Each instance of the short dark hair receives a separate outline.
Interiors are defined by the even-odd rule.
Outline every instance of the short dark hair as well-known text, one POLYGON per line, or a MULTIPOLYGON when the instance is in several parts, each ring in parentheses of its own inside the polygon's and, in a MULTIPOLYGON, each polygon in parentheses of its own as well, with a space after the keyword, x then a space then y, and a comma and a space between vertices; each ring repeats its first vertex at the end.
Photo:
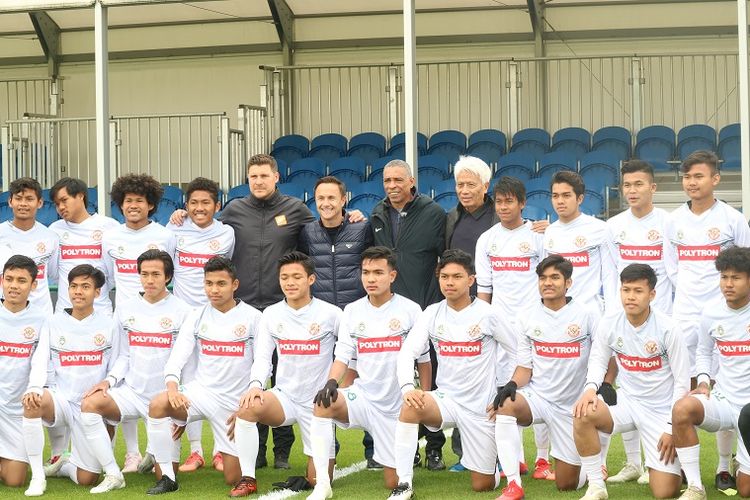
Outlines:
POLYGON ((552 178, 550 184, 550 192, 554 184, 565 183, 569 184, 572 188, 577 197, 583 195, 585 192, 585 184, 581 176, 575 172, 567 170, 562 170, 555 173, 552 178))
POLYGON ((188 202, 192 193, 196 191, 205 191, 209 193, 214 203, 218 203, 219 199, 219 191, 220 189, 218 183, 204 177, 197 177, 188 184, 185 192, 186 196, 185 197, 186 202, 188 202))
POLYGON ((210 272, 216 272, 225 271, 229 274, 233 281, 237 278, 237 271, 235 266, 230 259, 220 255, 213 256, 204 264, 204 275, 210 272))
POLYGON ((142 253, 137 259, 137 270, 140 275, 142 263, 146 261, 151 261, 158 260, 163 263, 165 276, 167 277, 167 285, 172 281, 174 274, 174 264, 172 258, 166 251, 157 249, 149 249, 142 253))
POLYGON ((24 255, 17 254, 10 257, 5 263, 3 267, 3 273, 9 270, 18 269, 22 269, 28 271, 33 282, 37 279, 38 271, 38 267, 32 259, 24 255))
POLYGON ((632 159, 624 162, 621 168, 621 176, 632 173, 638 172, 642 172, 648 174, 653 181, 654 177, 654 171, 653 166, 649 163, 645 161, 636 159, 632 159))
POLYGON ((148 203, 154 206, 148 213, 149 218, 156 213, 159 203, 163 195, 164 190, 160 183, 150 175, 144 174, 136 174, 132 173, 121 176, 113 183, 111 193, 111 198, 121 210, 124 200, 127 194, 133 194, 145 197, 148 203))
POLYGON ((439 260, 436 269, 436 274, 438 274, 449 264, 457 264, 463 267, 470 276, 476 274, 473 259, 470 254, 460 249, 449 249, 444 251, 439 260))
POLYGON ((646 264, 638 263, 634 263, 625 267, 620 274, 620 280, 622 284, 642 280, 646 280, 648 283, 649 289, 654 290, 657 282, 657 277, 655 272, 652 267, 646 264))
POLYGON ((717 174, 719 170, 719 157, 713 152, 705 150, 699 150, 690 154, 682 163, 680 167, 680 170, 683 174, 689 172, 694 165, 703 164, 709 165, 712 175, 717 174))
POLYGON ((506 196, 510 195, 516 198, 519 203, 526 201, 526 191, 525 186, 522 181, 514 177, 504 176, 498 180, 493 189, 493 196, 495 199, 499 196, 506 196))
POLYGON ((64 188, 70 197, 75 197, 81 193, 83 196, 83 202, 86 207, 88 204, 88 188, 86 183, 81 179, 70 177, 63 177, 54 184, 50 190, 50 198, 54 203, 60 190, 64 188))
POLYGON ((296 263, 302 265, 308 276, 315 274, 315 265, 312 259, 305 253, 298 251, 293 251, 281 257, 278 261, 278 270, 280 271, 283 266, 296 263))
POLYGON ((573 266, 571 262, 559 254, 551 254, 542 260, 537 266, 535 271, 540 278, 548 267, 553 267, 562 274, 565 280, 571 279, 573 272, 573 266))
POLYGON ((82 277, 88 277, 93 280, 96 289, 101 289, 104 285, 106 281, 104 273, 99 269, 89 264, 81 264, 74 267, 68 274, 68 283, 72 282, 75 278, 82 277))
POLYGON ((28 177, 22 177, 10 182, 8 190, 11 197, 17 194, 21 193, 25 190, 31 190, 35 192, 37 198, 40 199, 42 198, 42 189, 40 183, 35 179, 28 177))
POLYGON ((278 172, 278 166, 276 160, 271 156, 267 154, 257 154, 250 157, 248 161, 247 168, 248 169, 253 166, 266 165, 270 165, 272 172, 278 172))
POLYGON ((360 263, 362 263, 366 260, 378 260, 383 259, 387 261, 387 266, 394 270, 397 270, 397 258, 395 253, 390 248, 383 246, 373 246, 364 250, 361 254, 361 258, 360 263))
POLYGON ((720 252, 715 261, 715 267, 720 272, 730 270, 734 270, 738 272, 744 272, 750 276, 750 248, 744 247, 740 247, 734 246, 720 252))
POLYGON ((314 193, 316 192, 319 185, 324 184, 334 184, 338 186, 342 196, 346 196, 346 187, 344 182, 334 176, 324 176, 316 181, 313 192, 314 193))

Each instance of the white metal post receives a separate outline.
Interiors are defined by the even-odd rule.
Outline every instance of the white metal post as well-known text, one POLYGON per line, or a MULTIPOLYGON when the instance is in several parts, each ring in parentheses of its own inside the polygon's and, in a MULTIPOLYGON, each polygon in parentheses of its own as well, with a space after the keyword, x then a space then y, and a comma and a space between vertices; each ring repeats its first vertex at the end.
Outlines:
POLYGON ((510 139, 519 129, 519 118, 518 114, 519 106, 519 90, 521 86, 519 75, 519 63, 514 61, 509 63, 508 78, 506 85, 508 92, 508 138, 510 139))
POLYGON ((641 59, 635 57, 631 59, 631 74, 630 78, 632 107, 632 125, 631 132, 635 135, 642 127, 642 101, 641 97, 642 87, 642 78, 641 59))
POLYGON ((230 125, 229 118, 225 116, 220 118, 220 187, 226 194, 230 187, 230 171, 231 167, 230 156, 230 151, 231 147, 230 142, 230 125))
POLYGON ((394 65, 388 68, 388 85, 386 89, 388 95, 389 117, 389 139, 398 133, 399 133, 399 119, 398 84, 398 67, 394 65))
POLYGON ((742 203, 742 207, 746 220, 750 214, 750 106, 748 79, 748 31, 747 0, 737 0, 738 22, 738 37, 740 108, 741 154, 742 203))
POLYGON ((97 0, 94 6, 95 22, 95 65, 96 137, 97 173, 97 202, 100 214, 110 215, 111 210, 108 201, 108 193, 111 187, 110 164, 109 118, 108 81, 108 26, 107 7, 102 5, 101 0, 97 0))
POLYGON ((404 0, 403 5, 404 31, 404 86, 405 108, 405 135, 406 161, 412 167, 414 179, 418 182, 417 127, 417 106, 416 83, 416 47, 415 24, 415 0, 404 0))
POLYGON ((2 192, 8 191, 9 183, 11 155, 11 147, 12 149, 11 141, 10 126, 0 127, 0 158, 2 165, 2 192))

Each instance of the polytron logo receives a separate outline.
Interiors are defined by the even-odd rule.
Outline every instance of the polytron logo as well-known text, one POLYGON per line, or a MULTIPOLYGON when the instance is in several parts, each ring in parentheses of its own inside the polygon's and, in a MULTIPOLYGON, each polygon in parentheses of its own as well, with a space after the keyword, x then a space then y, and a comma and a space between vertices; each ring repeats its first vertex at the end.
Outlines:
POLYGON ((0 342, 0 356, 22 358, 27 358, 31 356, 32 348, 32 344, 9 343, 5 342, 0 342))
POLYGON ((589 252, 578 252, 576 253, 560 253, 560 255, 567 260, 570 261, 573 267, 589 267, 589 252))
POLYGON ((38 267, 38 269, 37 280, 41 280, 45 278, 46 270, 46 265, 41 263, 38 267))
POLYGON ((629 371, 645 372, 658 370, 662 368, 662 362, 661 357, 643 358, 644 357, 627 356, 623 354, 617 354, 618 358, 623 368, 629 371))
POLYGON ((183 252, 179 252, 178 258, 178 262, 181 266, 185 267, 198 268, 203 268, 208 260, 215 255, 203 254, 196 254, 183 252))
POLYGON ((580 342, 570 343, 550 343, 534 341, 534 347, 537 355, 550 358, 580 358, 580 342))
POLYGON ((621 245, 619 249, 621 259, 625 260, 640 261, 657 261, 662 259, 662 247, 658 246, 643 246, 621 245))
POLYGON ((746 356, 750 355, 750 341, 716 341, 717 347, 720 353, 725 356, 746 356))
POLYGON ((202 354, 210 356, 219 356, 242 357, 245 353, 245 342, 228 342, 204 340, 202 338, 201 343, 201 350, 202 354))
POLYGON ((376 338, 358 339, 358 351, 360 354, 367 353, 396 352, 400 351, 402 343, 401 337, 384 337, 380 338, 376 338))
POLYGON ((280 354, 285 355, 320 355, 320 340, 280 340, 278 345, 280 354))
POLYGON ((78 352, 60 352, 59 357, 61 366, 94 366, 102 364, 103 356, 103 351, 82 351, 78 352))
POLYGON ((490 261, 493 271, 526 271, 530 270, 530 257, 508 257, 490 256, 490 261))
POLYGON ((65 245, 61 246, 61 257, 63 260, 80 259, 100 259, 102 255, 102 247, 100 243, 95 245, 65 245))
POLYGON ((678 260, 683 261, 713 261, 717 258, 720 251, 720 245, 690 246, 680 245, 678 248, 678 260))
POLYGON ((461 342, 450 342, 444 341, 439 343, 439 352, 442 356, 459 357, 477 356, 481 354, 481 341, 461 342))
POLYGON ((137 274, 137 261, 133 260, 117 259, 116 262, 116 270, 118 273, 129 274, 137 274))
POLYGON ((168 333, 153 333, 133 332, 129 332, 129 345, 135 347, 170 348, 172 343, 172 334, 168 333))

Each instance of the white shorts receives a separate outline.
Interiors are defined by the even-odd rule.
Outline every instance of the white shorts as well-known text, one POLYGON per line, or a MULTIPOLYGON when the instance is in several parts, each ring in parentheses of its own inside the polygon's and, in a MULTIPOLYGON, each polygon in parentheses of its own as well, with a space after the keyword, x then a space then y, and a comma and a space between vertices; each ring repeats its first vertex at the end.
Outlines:
POLYGON ((342 423, 334 420, 337 426, 343 429, 356 428, 365 430, 372 435, 374 443, 373 459, 386 467, 395 468, 395 431, 398 418, 398 413, 391 415, 384 413, 374 405, 366 394, 354 385, 348 388, 339 390, 340 396, 344 398, 348 412, 348 423, 342 423))
POLYGON ((697 427, 709 432, 715 432, 729 430, 737 430, 737 454, 736 458, 740 465, 740 471, 746 475, 750 475, 750 457, 744 444, 742 437, 737 428, 739 414, 743 406, 733 404, 718 390, 714 389, 711 393, 708 399, 702 395, 692 395, 700 400, 703 405, 704 411, 704 421, 697 427))
MULTIPOLYGON (((294 401, 287 395, 275 387, 270 390, 278 400, 284 413, 285 419, 283 423, 276 427, 289 426, 295 423, 298 423, 303 444, 303 452, 307 457, 312 457, 311 434, 311 426, 313 414, 313 404, 305 405, 300 404, 294 401)), ((329 451, 329 459, 335 459, 335 442, 333 442, 329 451)))
POLYGON ((635 430, 639 431, 641 443, 645 454, 645 462, 646 466, 657 471, 680 475, 681 466, 679 461, 676 457, 674 464, 665 463, 660 460, 660 453, 657 448, 658 443, 668 424, 671 420, 671 411, 668 406, 663 412, 647 407, 620 391, 617 397, 617 404, 608 407, 614 423, 612 434, 623 433, 635 430))
POLYGON ((28 463, 22 424, 22 415, 13 415, 6 412, 4 408, 0 407, 0 458, 28 463))
POLYGON ((53 389, 48 389, 54 403, 55 422, 49 423, 43 420, 43 424, 47 427, 55 428, 68 427, 71 433, 71 451, 70 462, 78 468, 94 473, 99 473, 103 471, 99 462, 91 449, 80 424, 80 403, 75 403, 68 400, 53 389))
POLYGON ((526 399, 532 414, 532 424, 546 423, 549 428, 551 445, 550 455, 554 458, 571 465, 580 466, 581 462, 573 437, 573 417, 572 410, 565 410, 545 399, 530 387, 525 387, 517 391, 526 399))
POLYGON ((442 423, 439 428, 427 426, 430 431, 436 431, 448 428, 456 428, 460 429, 463 453, 460 463, 470 470, 484 474, 492 475, 496 472, 497 456, 494 433, 495 427, 494 423, 488 420, 487 415, 474 413, 461 406, 440 390, 427 392, 436 403, 441 414, 442 423))
POLYGON ((206 420, 210 423, 214 437, 214 449, 218 452, 225 453, 237 457, 237 453, 234 442, 229 440, 227 435, 228 427, 226 423, 229 418, 236 410, 236 408, 227 408, 221 405, 221 402, 209 391, 202 386, 199 382, 194 380, 194 381, 186 383, 181 393, 188 399, 190 403, 187 422, 175 422, 179 425, 184 425, 195 421, 206 420))

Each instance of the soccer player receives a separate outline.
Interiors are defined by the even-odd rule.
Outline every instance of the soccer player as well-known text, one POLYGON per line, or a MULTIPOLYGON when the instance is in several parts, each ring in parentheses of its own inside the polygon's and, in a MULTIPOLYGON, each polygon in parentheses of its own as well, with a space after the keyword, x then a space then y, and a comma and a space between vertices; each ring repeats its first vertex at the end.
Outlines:
MULTIPOLYGON (((328 471, 329 459, 328 452, 334 437, 332 423, 344 429, 355 428, 364 429, 374 437, 374 459, 384 467, 385 487, 391 490, 397 486, 394 449, 396 424, 401 404, 400 392, 396 375, 396 361, 403 342, 421 311, 418 304, 390 291, 397 274, 395 253, 387 247, 370 247, 363 252, 361 258, 361 282, 368 295, 345 307, 335 350, 335 361, 330 370, 326 384, 316 395, 311 426, 313 460, 316 474, 316 487, 307 500, 323 500, 332 496, 328 471), (348 364, 352 359, 356 359, 359 376, 349 388, 338 390, 339 382, 345 376, 348 364)), ((431 380, 431 366, 428 352, 424 352, 416 364, 422 380, 431 380)))
MULTIPOLYGON (((149 402, 160 392, 163 379, 162 368, 167 362, 176 336, 186 317, 192 308, 169 292, 166 287, 173 275, 173 263, 169 254, 160 250, 148 250, 137 258, 137 267, 144 292, 137 297, 121 303, 115 312, 120 347, 119 354, 106 378, 87 392, 81 405, 81 427, 92 451, 105 473, 104 480, 90 492, 103 493, 124 487, 125 481, 117 465, 104 420, 112 424, 130 419, 147 418, 149 402)), ((179 441, 175 441, 174 460, 179 461, 179 441)))
MULTIPOLYGON (((29 459, 23 442, 24 428, 23 409, 21 401, 24 391, 42 392, 43 379, 30 377, 31 365, 46 364, 48 349, 44 343, 48 342, 48 336, 44 334, 47 317, 41 309, 30 305, 28 298, 36 283, 38 269, 33 260, 26 256, 16 255, 11 257, 4 263, 2 284, 4 299, 0 308, 0 376, 3 382, 0 392, 0 457, 0 479, 6 486, 19 487, 25 483, 29 459)), ((46 483, 43 472, 39 471, 26 492, 27 496, 41 495, 45 489, 46 483)))
POLYGON ((179 427, 196 420, 208 420, 212 428, 217 449, 223 456, 223 475, 228 485, 239 481, 240 471, 235 444, 227 438, 227 421, 237 408, 237 402, 248 387, 250 380, 249 372, 253 358, 253 345, 260 318, 260 312, 233 296, 239 286, 234 265, 224 256, 214 256, 204 265, 204 288, 210 303, 191 312, 181 327, 175 344, 164 369, 167 390, 157 395, 149 405, 148 438, 162 476, 152 488, 148 490, 148 494, 163 494, 179 490, 175 471, 178 464, 173 455, 174 442, 182 432, 178 429, 173 436, 172 422, 179 427), (183 370, 193 356, 198 357, 194 379, 181 386, 183 370))
POLYGON ((494 434, 499 461, 508 479, 508 484, 499 498, 503 500, 518 500, 524 497, 517 460, 520 443, 517 427, 543 422, 549 426, 552 444, 552 456, 556 459, 555 478, 559 490, 574 490, 581 486, 580 460, 571 435, 573 420, 570 409, 583 388, 583 377, 599 315, 597 304, 586 304, 567 296, 572 284, 573 264, 560 255, 549 255, 534 268, 538 277, 538 293, 542 299, 520 314, 519 322, 518 365, 510 380, 497 390, 497 395, 488 410, 495 418, 494 434))
POLYGON ((621 273, 621 300, 624 310, 606 314, 595 334, 589 362, 585 389, 573 408, 575 441, 589 484, 584 500, 608 499, 608 495, 602 474, 601 433, 608 434, 638 430, 643 443, 652 494, 657 498, 671 498, 678 494, 681 486, 680 461, 675 459, 675 450, 672 437, 671 408, 674 402, 685 395, 689 389, 689 363, 682 333, 678 324, 663 312, 650 306, 656 294, 657 276, 648 264, 630 264, 621 273), (619 368, 617 405, 609 406, 598 398, 597 390, 613 355, 619 368))
POLYGON ((551 193, 553 207, 559 218, 547 228, 544 237, 544 247, 547 252, 561 255, 573 264, 572 286, 568 293, 582 304, 597 304, 602 309, 600 290, 603 284, 609 281, 614 265, 606 241, 606 223, 594 217, 584 214, 579 210, 584 198, 585 185, 580 175, 570 171, 559 171, 551 179, 551 193))
POLYGON ((39 270, 37 278, 37 286, 32 290, 29 300, 36 307, 41 307, 48 316, 52 315, 53 309, 48 285, 57 281, 57 255, 59 240, 56 234, 35 219, 37 210, 43 206, 42 191, 39 182, 32 178, 24 177, 12 181, 9 186, 9 204, 13 212, 13 219, 0 224, 0 241, 10 247, 10 255, 16 254, 25 255, 33 259, 39 270))
MULTIPOLYGON (((280 286, 285 296, 284 300, 270 306, 264 311, 256 342, 256 353, 250 376, 250 389, 239 400, 239 409, 235 424, 234 435, 242 470, 242 477, 229 496, 246 496, 256 491, 255 467, 259 443, 257 423, 263 423, 271 427, 288 426, 298 422, 303 443, 303 450, 308 459, 306 478, 309 483, 314 484, 315 469, 312 462, 311 425, 313 417, 312 403, 320 383, 327 376, 333 357, 333 352, 342 311, 333 305, 312 297, 310 290, 315 280, 315 270, 313 262, 306 254, 294 251, 279 259, 278 268, 280 286), (274 349, 278 352, 276 383, 272 389, 265 391, 263 387, 270 376, 272 365, 271 360, 274 349)), ((332 460, 335 455, 332 442, 327 457, 332 460)))
MULTIPOLYGON (((717 155, 707 151, 696 151, 687 157, 681 165, 682 183, 689 200, 671 213, 668 221, 664 247, 664 259, 667 272, 675 286, 673 316, 683 329, 690 358, 690 366, 695 369, 695 356, 701 312, 706 304, 721 300, 719 273, 713 264, 719 252, 733 246, 750 246, 750 229, 743 214, 714 197, 714 191, 720 180, 717 155)), ((736 486, 729 472, 733 441, 732 431, 719 431, 717 435, 717 447, 719 451, 719 460, 715 482, 718 490, 732 489, 736 486)), ((698 374, 694 371, 690 375, 694 377, 698 374)))
MULTIPOLYGON (((696 427, 711 432, 734 429, 737 425, 741 409, 750 402, 750 392, 747 382, 747 376, 750 371, 750 306, 750 249, 735 247, 722 251, 715 260, 715 266, 720 274, 720 287, 724 300, 714 303, 704 309, 701 317, 696 355, 697 388, 675 404, 672 413, 672 422, 675 446, 688 482, 688 488, 681 498, 694 500, 707 498, 700 476, 700 445, 696 427), (711 388, 712 359, 715 350, 718 350, 719 368, 715 376, 715 384, 711 388)), ((737 449, 737 458, 740 465, 736 480, 739 496, 750 497, 750 457, 741 434, 737 449)))
MULTIPOLYGON (((463 452, 462 463, 470 471, 473 491, 489 491, 496 487, 499 480, 494 447, 494 425, 487 419, 486 408, 492 400, 496 381, 497 351, 502 348, 507 352, 511 363, 515 361, 516 335, 513 328, 498 310, 482 300, 472 299, 469 290, 475 279, 474 266, 470 255, 460 249, 452 249, 444 252, 437 266, 437 275, 441 291, 445 299, 428 307, 417 319, 399 353, 397 364, 397 373, 403 401, 395 432, 395 460, 398 484, 389 497, 393 500, 414 498, 412 483, 413 473, 412 460, 417 447, 418 425, 423 422, 430 430, 458 427, 461 431, 463 452), (437 376, 437 390, 425 392, 414 387, 414 363, 428 348, 428 342, 433 342, 440 365, 437 376)), ((513 455, 513 463, 518 467, 518 452, 513 455)), ((518 430, 514 427, 512 433, 518 438, 518 430)))
MULTIPOLYGON (((176 297, 193 306, 201 306, 206 304, 208 300, 202 286, 203 280, 203 267, 208 259, 216 255, 222 255, 228 258, 232 257, 235 241, 233 228, 214 219, 214 215, 222 208, 219 199, 219 187, 216 182, 199 176, 189 183, 186 189, 186 207, 188 218, 182 225, 168 224, 167 228, 173 232, 177 241, 175 259, 173 292, 176 297)), ((179 468, 180 472, 192 472, 204 465, 202 445, 202 421, 196 421, 187 426, 186 431, 192 452, 179 468)), ((214 452, 213 457, 214 464, 220 464, 221 454, 214 452)))
POLYGON ((106 376, 118 354, 118 337, 112 316, 94 310, 94 302, 105 282, 104 272, 88 264, 82 264, 73 268, 68 275, 68 290, 72 308, 58 310, 50 321, 47 331, 49 345, 40 363, 32 365, 31 380, 38 381, 23 395, 24 417, 24 440, 32 473, 31 487, 35 488, 28 494, 41 495, 45 488, 44 474, 68 477, 78 484, 93 485, 99 480, 101 468, 86 439, 81 424, 80 405, 84 395, 96 384, 106 376), (69 458, 64 455, 45 471, 42 464, 44 441, 43 425, 49 427, 70 427, 72 438, 72 451, 69 458), (51 358, 50 368, 56 382, 55 386, 40 390, 47 378, 48 362, 51 358))

